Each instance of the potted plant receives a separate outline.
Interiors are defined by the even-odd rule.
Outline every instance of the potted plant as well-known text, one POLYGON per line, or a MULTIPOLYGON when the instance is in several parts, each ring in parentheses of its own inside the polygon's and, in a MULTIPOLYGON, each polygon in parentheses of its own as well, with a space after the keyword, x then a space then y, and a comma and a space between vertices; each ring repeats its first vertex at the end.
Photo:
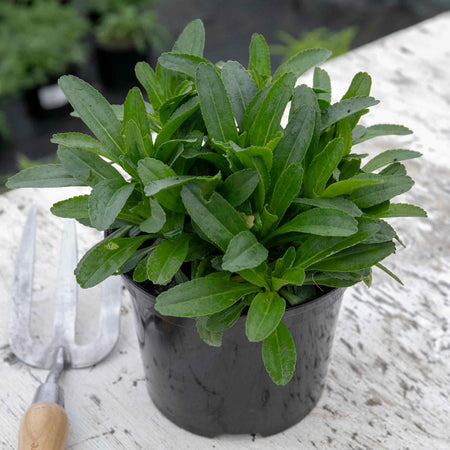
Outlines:
POLYGON ((0 66, 0 98, 14 95, 23 94, 29 113, 35 118, 41 118, 56 112, 61 113, 61 107, 67 106, 67 101, 56 84, 57 78, 85 60, 86 53, 84 44, 82 40, 87 27, 86 21, 78 15, 74 7, 69 4, 64 5, 55 0, 36 0, 29 4, 8 1, 2 2, 0 9, 0 58, 2 62, 0 66))
POLYGON ((326 49, 300 51, 271 74, 269 51, 263 36, 252 36, 248 69, 233 60, 217 66, 203 58, 204 28, 198 19, 187 26, 170 52, 161 55, 155 73, 145 62, 136 65, 136 75, 147 92, 150 103, 145 102, 138 87, 131 89, 122 107, 112 107, 95 89, 74 76, 61 77, 59 84, 76 112, 97 138, 77 133, 54 134, 61 164, 39 166, 19 173, 9 180, 8 187, 92 186, 92 193, 57 202, 51 209, 56 216, 74 218, 86 225, 106 232, 105 238, 85 254, 75 271, 81 287, 92 287, 111 275, 122 274, 134 302, 138 340, 141 346, 149 392, 157 407, 176 424, 199 434, 213 436, 222 433, 276 433, 298 422, 313 408, 322 391, 343 289, 361 281, 370 286, 372 266, 398 279, 380 262, 395 251, 397 233, 383 218, 427 215, 419 206, 391 202, 392 198, 409 190, 414 184, 400 161, 421 156, 410 150, 388 150, 363 163, 367 155, 352 152, 352 146, 384 134, 410 134, 410 129, 396 125, 359 126, 358 119, 379 101, 369 96, 371 80, 367 73, 356 74, 341 102, 331 103, 330 79, 325 71, 316 67, 313 87, 295 85, 299 76, 331 55, 326 49), (287 123, 280 125, 287 103, 291 102, 287 123))
POLYGON ((84 7, 93 21, 94 44, 98 63, 99 74, 103 85, 108 89, 129 88, 134 84, 133 69, 137 62, 149 59, 150 51, 161 49, 164 44, 166 36, 166 31, 158 22, 156 12, 156 1, 140 0, 135 0, 128 2, 113 0, 84 0, 84 7))

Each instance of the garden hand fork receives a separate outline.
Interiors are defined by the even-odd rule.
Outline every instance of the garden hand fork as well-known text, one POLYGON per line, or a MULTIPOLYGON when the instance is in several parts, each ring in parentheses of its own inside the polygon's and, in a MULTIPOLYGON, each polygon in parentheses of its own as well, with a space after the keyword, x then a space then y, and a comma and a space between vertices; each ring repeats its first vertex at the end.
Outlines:
POLYGON ((11 306, 10 345, 12 350, 20 360, 34 367, 51 369, 47 379, 37 390, 32 404, 22 419, 19 435, 19 450, 64 450, 67 436, 68 420, 63 408, 64 404, 63 390, 57 383, 64 368, 82 368, 90 366, 105 358, 113 349, 118 339, 120 322, 121 284, 119 277, 111 277, 102 284, 102 301, 99 320, 99 331, 95 340, 87 345, 79 345, 75 343, 75 332, 77 293, 77 285, 73 270, 77 263, 77 247, 75 223, 72 219, 65 222, 62 238, 59 261, 54 320, 53 325, 53 338, 50 344, 46 345, 33 339, 30 334, 29 327, 31 315, 35 230, 36 206, 32 206, 23 231, 16 264, 11 306))

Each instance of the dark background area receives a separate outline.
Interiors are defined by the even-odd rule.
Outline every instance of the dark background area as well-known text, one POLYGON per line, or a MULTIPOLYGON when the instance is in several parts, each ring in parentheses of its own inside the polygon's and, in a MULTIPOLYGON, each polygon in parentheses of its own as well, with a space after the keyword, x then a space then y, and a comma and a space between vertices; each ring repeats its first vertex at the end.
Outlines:
MULTIPOLYGON (((450 1, 440 0, 320 0, 316 1, 284 0, 165 0, 158 6, 158 21, 169 31, 165 49, 169 49, 176 37, 187 23, 196 18, 202 18, 206 29, 205 57, 213 61, 233 59, 247 66, 248 56, 248 47, 252 34, 256 32, 263 34, 269 44, 278 44, 277 33, 285 30, 296 37, 302 32, 325 26, 331 30, 340 30, 349 26, 357 26, 357 34, 352 44, 354 48, 433 16, 450 8, 450 1)), ((9 140, 0 140, 0 175, 12 174, 18 170, 17 155, 25 155, 28 159, 52 158, 57 147, 49 142, 53 133, 71 131, 88 132, 80 121, 69 116, 71 110, 68 105, 45 117, 31 117, 24 102, 24 94, 1 99, 1 108, 5 114, 11 133, 9 140)), ((86 63, 70 71, 91 83, 103 93, 111 103, 123 103, 129 86, 106 89, 99 78, 98 57, 91 49, 86 63)), ((154 67, 157 55, 148 52, 147 60, 154 67)), ((281 56, 275 55, 272 62, 274 67, 281 62, 281 56)), ((54 83, 57 79, 48 81, 54 83)))

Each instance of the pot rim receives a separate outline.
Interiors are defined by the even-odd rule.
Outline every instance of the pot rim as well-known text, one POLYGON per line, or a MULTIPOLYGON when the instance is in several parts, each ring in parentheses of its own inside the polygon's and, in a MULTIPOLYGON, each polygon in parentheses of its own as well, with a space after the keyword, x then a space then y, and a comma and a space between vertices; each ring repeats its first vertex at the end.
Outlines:
MULTIPOLYGON (((347 288, 332 288, 330 291, 316 298, 294 306, 289 305, 286 307, 285 314, 294 315, 292 316, 298 315, 317 307, 321 306, 323 303, 330 302, 330 303, 335 301, 342 296, 346 289, 347 288)), ((133 279, 129 274, 122 274, 127 280, 129 282, 137 289, 151 297, 151 301, 154 305, 156 302, 156 297, 150 292, 135 281, 133 279)), ((167 316, 161 315, 162 318, 169 319, 174 316, 167 316)), ((242 319, 243 316, 241 315, 238 320, 242 319)), ((196 319, 191 317, 185 319, 196 319)))

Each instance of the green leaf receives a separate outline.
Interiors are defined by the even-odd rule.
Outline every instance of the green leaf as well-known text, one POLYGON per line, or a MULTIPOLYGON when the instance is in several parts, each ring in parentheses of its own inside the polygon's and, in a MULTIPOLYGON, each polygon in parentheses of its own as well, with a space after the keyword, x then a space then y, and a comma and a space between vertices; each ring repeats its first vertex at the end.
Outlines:
POLYGON ((372 244, 359 244, 346 249, 316 263, 308 268, 312 270, 316 270, 342 272, 348 272, 368 268, 379 262, 391 254, 395 252, 395 245, 391 242, 384 242, 386 243, 372 244))
POLYGON ((427 217, 426 211, 419 207, 414 205, 397 203, 399 204, 390 204, 388 208, 383 211, 378 212, 380 213, 371 214, 372 217, 380 218, 399 217, 427 217))
POLYGON ((227 178, 223 184, 219 188, 219 193, 234 207, 241 205, 246 200, 249 198, 256 188, 259 182, 259 177, 257 171, 250 169, 244 169, 234 173, 227 178))
POLYGON ((234 116, 240 129, 242 128, 242 124, 245 111, 248 105, 257 92, 257 89, 252 78, 242 65, 236 61, 227 61, 223 66, 221 74, 221 77, 231 104, 234 116))
POLYGON ((313 81, 313 85, 314 89, 319 89, 325 92, 317 94, 318 101, 321 108, 327 107, 331 102, 331 82, 328 73, 324 70, 318 67, 316 67, 314 71, 313 81))
POLYGON ((256 157, 262 160, 267 170, 270 170, 272 163, 272 151, 266 145, 265 147, 259 146, 251 146, 244 148, 239 147, 236 143, 231 142, 231 149, 235 154, 241 163, 245 166, 251 168, 255 168, 254 158, 256 157))
POLYGON ((176 176, 176 174, 171 167, 165 164, 161 161, 157 159, 148 157, 141 160, 138 165, 138 170, 141 181, 145 185, 153 181, 169 177, 176 176))
POLYGON ((336 209, 344 212, 354 217, 358 217, 362 215, 362 212, 354 203, 347 199, 340 197, 335 197, 333 198, 318 198, 314 199, 306 198, 298 198, 294 199, 292 203, 295 205, 300 205, 313 206, 321 208, 327 208, 336 209))
POLYGON ((310 236, 298 247, 296 256, 295 265, 303 268, 307 268, 311 265, 327 257, 347 248, 357 244, 376 234, 379 229, 379 224, 372 220, 362 218, 358 220, 358 231, 352 235, 345 237, 334 237, 310 236))
POLYGON ((156 233, 160 231, 164 225, 166 221, 166 215, 163 208, 160 205, 156 199, 150 198, 149 202, 151 210, 151 215, 144 221, 139 225, 140 229, 144 232, 149 233, 156 233))
POLYGON ((276 292, 264 292, 256 295, 252 301, 247 315, 246 326, 246 334, 250 342, 255 342, 262 341, 274 332, 280 322, 285 310, 285 300, 279 296, 276 292))
POLYGON ((299 194, 303 179, 303 169, 301 164, 292 164, 284 170, 276 181, 268 208, 268 211, 272 214, 278 216, 277 224, 281 221, 285 213, 292 202, 297 196, 299 194))
POLYGON ((136 64, 135 69, 136 76, 139 81, 142 85, 146 91, 151 104, 155 109, 159 109, 163 103, 165 99, 164 91, 159 84, 155 74, 153 70, 148 63, 144 62, 140 62, 136 64))
POLYGON ((138 263, 133 272, 133 280, 139 283, 141 283, 147 280, 147 258, 144 258, 138 263))
POLYGON ((382 220, 373 220, 378 225, 379 229, 376 233, 364 240, 363 244, 376 243, 381 243, 391 241, 397 236, 396 231, 386 222, 382 220))
POLYGON ((220 182, 220 172, 215 176, 193 176, 189 175, 168 177, 163 179, 152 181, 145 185, 144 191, 147 196, 153 196, 157 194, 162 191, 175 187, 179 187, 190 181, 196 181, 205 183, 210 182, 213 186, 220 182))
POLYGON ((57 153, 58 157, 66 171, 75 178, 82 181, 88 185, 93 186, 106 179, 115 179, 124 182, 123 178, 117 170, 110 164, 97 155, 88 151, 78 148, 59 147, 57 153))
POLYGON ((184 74, 193 79, 195 79, 196 75, 196 71, 200 64, 204 63, 208 63, 208 61, 198 56, 188 54, 176 53, 163 53, 158 59, 159 64, 165 68, 170 70, 184 74))
POLYGON ((241 315, 242 312, 247 306, 245 302, 237 302, 229 308, 209 316, 204 316, 197 319, 197 329, 201 338, 210 345, 220 347, 222 344, 222 335, 225 330, 231 328, 237 321, 241 315))
MULTIPOLYGON (((140 178, 143 184, 147 185, 152 182, 157 180, 161 180, 168 177, 173 177, 177 175, 172 169, 161 161, 153 158, 146 158, 139 161, 137 170, 140 178)), ((180 201, 180 188, 175 187, 175 188, 163 191, 156 194, 155 197, 161 205, 174 212, 185 212, 183 206, 180 201)))
POLYGON ((301 286, 305 278, 305 272, 303 268, 297 267, 293 267, 288 269, 287 269, 280 275, 276 277, 272 277, 272 284, 274 290, 278 290, 283 287, 287 285, 301 286))
POLYGON ((87 288, 92 287, 100 283, 120 269, 144 242, 149 239, 149 236, 139 236, 135 237, 122 237, 104 240, 89 250, 83 257, 78 264, 75 273, 78 282, 82 288, 87 288))
POLYGON ((209 345, 215 347, 221 347, 222 343, 222 339, 223 331, 222 329, 209 328, 207 325, 209 316, 204 316, 196 318, 196 328, 199 335, 202 340, 209 345))
POLYGON ((375 105, 380 102, 371 97, 355 97, 351 98, 342 100, 338 103, 331 105, 327 108, 322 111, 321 128, 322 130, 346 117, 348 117, 355 113, 367 108, 375 105))
POLYGON ((337 138, 329 142, 326 146, 312 161, 305 175, 304 192, 307 197, 314 197, 322 195, 329 179, 337 167, 343 155, 344 148, 342 138, 337 138))
POLYGON ((337 196, 350 194, 356 190, 364 186, 374 185, 382 181, 382 177, 378 175, 374 174, 360 174, 345 180, 330 184, 325 190, 322 195, 322 197, 332 198, 337 196))
POLYGON ((215 68, 212 64, 203 64, 198 67, 196 75, 196 85, 200 102, 200 106, 204 122, 211 138, 222 142, 237 141, 238 136, 233 113, 232 107, 223 83, 218 74, 215 68))
POLYGON ((179 128, 183 122, 184 122, 190 117, 198 110, 199 106, 199 101, 198 97, 194 97, 189 100, 181 105, 172 115, 169 120, 165 123, 161 130, 158 134, 155 141, 154 147, 158 150, 162 144, 169 140, 172 136, 179 128))
POLYGON ((401 285, 403 286, 404 284, 398 276, 396 275, 386 267, 380 263, 378 263, 374 265, 382 270, 401 285))
POLYGON ((281 321, 275 331, 267 338, 263 341, 262 352, 262 358, 266 369, 273 382, 278 385, 285 385, 292 379, 295 369, 297 356, 293 339, 287 327, 281 321))
POLYGON ((385 124, 378 124, 366 128, 362 134, 358 137, 354 136, 353 145, 355 145, 370 139, 381 136, 392 135, 407 135, 412 134, 411 130, 401 125, 385 124))
POLYGON ((267 85, 260 91, 255 95, 248 105, 244 113, 244 117, 243 117, 241 130, 249 131, 254 122, 256 116, 259 111, 264 100, 268 92, 271 85, 267 85))
POLYGON ((398 162, 391 164, 379 172, 380 175, 388 175, 403 176, 408 174, 404 165, 398 162))
POLYGON ((64 133, 54 134, 51 139, 51 142, 65 147, 80 148, 91 152, 108 158, 109 156, 108 152, 104 150, 100 142, 94 138, 88 135, 74 132, 64 133))
POLYGON ((315 127, 315 109, 309 105, 301 108, 291 117, 284 131, 283 137, 273 152, 272 178, 275 182, 284 170, 292 164, 302 163, 312 139, 315 127))
POLYGON ((172 52, 177 53, 188 54, 200 57, 202 57, 204 48, 205 40, 205 31, 203 23, 199 18, 190 22, 184 29, 178 38, 173 47, 172 52))
POLYGON ((318 114, 320 123, 320 115, 321 113, 316 94, 311 88, 306 85, 302 84, 302 85, 295 87, 292 98, 291 105, 289 113, 289 123, 293 116, 297 114, 300 109, 308 106, 312 108, 318 114))
POLYGON ((237 283, 230 281, 223 277, 210 277, 200 278, 180 284, 160 294, 157 298, 155 309, 161 314, 169 316, 188 317, 199 317, 213 314, 228 308, 237 302, 241 297, 258 291, 259 288, 248 283, 237 283))
POLYGON ((286 251, 282 257, 277 259, 275 262, 275 267, 273 271, 272 270, 272 275, 277 277, 282 275, 283 272, 288 269, 291 268, 295 260, 295 247, 291 246, 286 251))
POLYGON ((152 152, 147 153, 147 150, 144 143, 141 132, 137 124, 134 120, 131 119, 124 123, 123 130, 123 135, 125 143, 127 156, 132 163, 133 169, 139 160, 148 156, 152 152))
MULTIPOLYGON (((348 90, 345 94, 342 99, 343 100, 355 97, 369 96, 371 88, 372 81, 370 76, 367 73, 361 72, 355 75, 348 90)), ((363 114, 363 110, 348 117, 349 125, 350 129, 354 128, 363 114)))
POLYGON ((413 180, 407 176, 386 176, 376 185, 362 187, 356 190, 348 198, 361 208, 367 208, 383 202, 403 193, 408 191, 414 184, 413 180))
POLYGON ((55 203, 51 208, 51 212, 56 216, 66 218, 81 219, 85 219, 89 217, 88 210, 88 203, 89 195, 83 195, 74 197, 55 203))
POLYGON ((128 184, 124 180, 112 179, 108 179, 102 181, 95 185, 89 198, 89 218, 93 227, 99 230, 107 230, 118 216, 134 189, 136 183, 128 184))
POLYGON ((422 156, 422 154, 418 152, 408 150, 398 149, 393 150, 387 150, 376 156, 367 163, 362 169, 366 172, 371 172, 389 164, 405 160, 416 158, 422 156))
POLYGON ((256 267, 251 269, 247 269, 239 271, 239 275, 246 280, 255 285, 266 289, 270 289, 270 269, 267 262, 263 262, 263 263, 256 267))
POLYGON ((124 145, 121 133, 121 124, 115 115, 111 106, 103 96, 95 89, 87 83, 80 79, 72 75, 65 75, 60 77, 58 83, 76 113, 78 113, 81 119, 90 129, 112 157, 117 158, 120 154, 124 152, 124 145))
POLYGON ((291 57, 285 62, 279 66, 274 75, 274 79, 278 79, 287 73, 293 73, 296 80, 304 73, 316 65, 327 60, 331 55, 331 51, 324 49, 308 49, 303 51, 302 51, 291 57))
POLYGON ((305 281, 305 285, 322 286, 326 286, 336 288, 342 288, 351 286, 360 282, 367 278, 371 273, 371 269, 363 269, 363 270, 352 272, 329 272, 309 273, 305 281))
POLYGON ((158 244, 147 260, 147 273, 148 279, 157 285, 165 285, 172 279, 181 266, 184 261, 188 251, 189 241, 189 235, 182 234, 172 239, 164 241, 158 244))
POLYGON ((8 179, 5 186, 10 189, 33 187, 41 188, 48 187, 84 186, 86 186, 84 182, 74 178, 68 173, 62 165, 58 164, 48 164, 35 166, 25 169, 8 179))
POLYGON ((371 84, 372 83, 370 75, 364 72, 358 72, 353 78, 349 88, 342 98, 342 100, 347 99, 354 97, 368 96, 370 94, 371 84))
POLYGON ((129 91, 124 104, 124 116, 123 123, 124 127, 128 121, 132 120, 136 123, 138 127, 142 137, 152 134, 150 129, 149 122, 145 105, 141 92, 136 86, 129 91))
POLYGON ((210 241, 223 251, 226 251, 229 243, 234 236, 242 231, 247 231, 248 227, 242 216, 218 193, 214 192, 208 201, 204 198, 199 186, 195 183, 190 182, 183 186, 181 195, 183 203, 191 218, 210 241))
POLYGON ((251 269, 258 266, 268 258, 268 250, 259 242, 252 232, 248 231, 242 231, 232 238, 228 245, 227 249, 223 258, 222 265, 222 269, 232 272, 238 272, 245 269, 251 269))
POLYGON ((226 174, 230 173, 229 165, 227 161, 224 157, 220 155, 215 152, 202 151, 198 151, 192 148, 185 149, 180 156, 186 159, 202 159, 208 161, 213 164, 216 168, 220 170, 226 174))
POLYGON ((291 306, 295 306, 317 298, 316 286, 313 286, 306 285, 301 287, 296 287, 294 292, 292 292, 288 289, 284 288, 280 290, 280 294, 288 301, 291 306))
POLYGON ((267 80, 270 79, 271 74, 270 53, 267 43, 262 35, 255 33, 252 36, 249 51, 249 63, 248 68, 254 77, 259 89, 260 89, 265 85, 267 80))
POLYGON ((250 144, 258 146, 265 146, 275 135, 278 132, 282 116, 285 110, 287 104, 291 97, 296 79, 295 75, 291 73, 287 73, 279 78, 276 82, 271 85, 265 97, 250 129, 249 136, 250 144))
POLYGON ((208 317, 207 326, 212 329, 218 329, 220 328, 224 330, 232 327, 236 322, 247 305, 243 302, 235 304, 227 309, 218 313, 216 313, 208 317))
POLYGON ((192 235, 190 240, 188 253, 185 259, 186 262, 194 261, 198 259, 202 259, 210 253, 215 250, 214 246, 197 235, 192 235))
POLYGON ((357 221, 349 215, 341 211, 328 208, 314 208, 298 215, 293 219, 278 228, 269 235, 271 237, 292 232, 297 232, 306 233, 323 236, 348 236, 357 232, 357 221))

